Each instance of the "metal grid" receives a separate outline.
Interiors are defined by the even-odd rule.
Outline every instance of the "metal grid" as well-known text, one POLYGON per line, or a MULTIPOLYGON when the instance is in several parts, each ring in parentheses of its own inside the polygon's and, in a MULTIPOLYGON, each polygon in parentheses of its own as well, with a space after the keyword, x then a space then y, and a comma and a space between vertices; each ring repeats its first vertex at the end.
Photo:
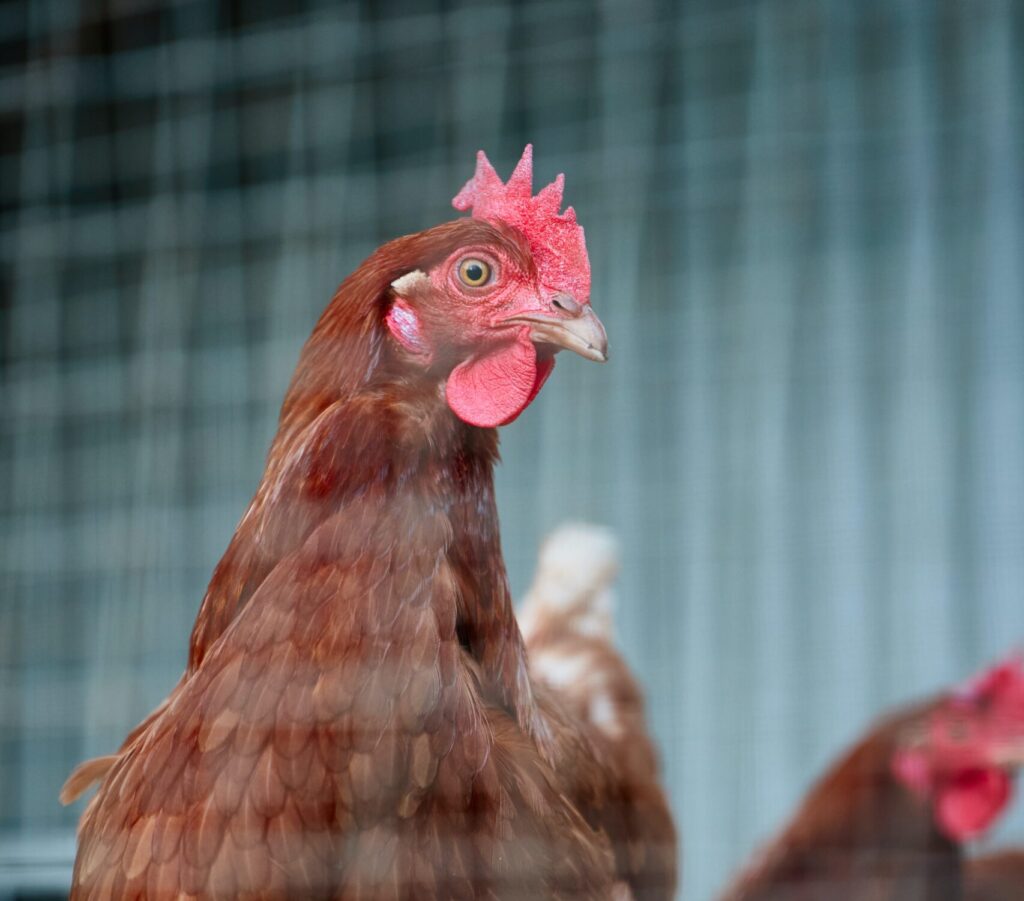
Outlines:
MULTIPOLYGON (((447 203, 483 146, 506 173, 527 139, 536 143, 540 178, 564 169, 592 251, 596 305, 612 336, 613 364, 600 371, 565 361, 535 407, 506 434, 498 488, 513 586, 524 588, 542 531, 573 515, 609 522, 622 535, 625 561, 619 622, 624 645, 645 680, 685 841, 687 897, 703 898, 782 816, 814 773, 879 707, 962 675, 1024 635, 1024 359, 1022 7, 1006 2, 558 2, 418 4, 43 0, 6 6, 0 14, 0 247, 2 251, 0 477, 0 806, 0 887, 64 880, 75 816, 54 802, 61 781, 77 759, 106 751, 174 684, 204 584, 255 485, 296 351, 337 282, 383 239, 451 217, 447 203)), ((1019 815, 1005 834, 1024 837, 1019 815)))

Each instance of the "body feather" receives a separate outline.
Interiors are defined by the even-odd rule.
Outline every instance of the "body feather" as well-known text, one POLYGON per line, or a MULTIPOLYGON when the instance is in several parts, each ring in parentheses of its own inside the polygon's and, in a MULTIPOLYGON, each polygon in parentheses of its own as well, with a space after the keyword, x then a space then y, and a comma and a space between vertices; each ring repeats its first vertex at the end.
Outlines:
POLYGON ((625 878, 637 899, 673 897, 677 878, 677 836, 664 792, 658 781, 659 763, 647 729, 643 695, 612 638, 612 588, 619 566, 617 545, 609 530, 585 524, 568 524, 555 531, 542 546, 537 574, 520 613, 532 673, 544 696, 556 699, 564 713, 555 735, 555 745, 567 759, 557 769, 580 776, 569 792, 581 809, 590 812, 594 823, 611 835, 618 873, 625 878), (600 786, 600 798, 590 796, 600 786))
POLYGON ((965 901, 1020 901, 1024 896, 1024 849, 1002 851, 979 856, 968 860, 965 866, 965 901))

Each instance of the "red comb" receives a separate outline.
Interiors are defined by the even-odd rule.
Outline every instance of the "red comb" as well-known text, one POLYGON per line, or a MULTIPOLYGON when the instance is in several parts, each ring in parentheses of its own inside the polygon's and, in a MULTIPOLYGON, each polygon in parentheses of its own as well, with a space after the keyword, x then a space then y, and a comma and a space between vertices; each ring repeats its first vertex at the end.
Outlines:
POLYGON ((572 206, 560 213, 565 175, 559 174, 555 180, 536 195, 532 195, 532 145, 528 144, 508 182, 503 183, 483 151, 478 152, 475 174, 452 201, 454 208, 460 211, 471 211, 473 217, 493 221, 499 221, 518 229, 529 242, 542 284, 550 289, 569 293, 580 303, 589 303, 590 285, 590 270, 583 229, 577 222, 572 206))
POLYGON ((989 667, 969 679, 954 691, 954 698, 970 703, 978 703, 994 698, 999 699, 1012 698, 1019 703, 1024 703, 1024 653, 1015 650, 1008 658, 989 667))

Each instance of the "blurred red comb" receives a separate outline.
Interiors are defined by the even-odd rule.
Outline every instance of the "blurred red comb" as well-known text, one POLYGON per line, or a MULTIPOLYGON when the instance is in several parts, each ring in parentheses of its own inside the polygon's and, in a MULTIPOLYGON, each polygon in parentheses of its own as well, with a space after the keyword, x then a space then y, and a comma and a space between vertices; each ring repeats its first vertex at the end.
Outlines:
POLYGON ((957 699, 974 703, 997 696, 1004 698, 1018 699, 1024 711, 1024 652, 1018 649, 1012 652, 1007 658, 988 667, 964 682, 953 693, 957 699))

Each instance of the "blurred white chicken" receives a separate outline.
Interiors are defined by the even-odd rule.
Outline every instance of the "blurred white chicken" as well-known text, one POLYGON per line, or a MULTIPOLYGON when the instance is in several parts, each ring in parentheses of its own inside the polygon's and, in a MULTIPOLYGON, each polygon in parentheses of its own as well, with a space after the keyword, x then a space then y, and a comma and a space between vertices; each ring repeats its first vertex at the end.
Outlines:
POLYGON ((592 825, 608 830, 616 853, 618 873, 629 874, 628 882, 636 899, 672 897, 676 880, 677 835, 659 781, 659 763, 648 732, 641 690, 613 641, 614 582, 619 569, 618 546, 610 529, 582 523, 566 523, 551 534, 541 548, 535 580, 522 603, 518 617, 526 644, 531 675, 543 700, 566 707, 572 721, 587 724, 586 736, 555 732, 564 765, 574 766, 571 745, 584 738, 593 743, 606 771, 603 779, 588 772, 579 775, 577 805, 582 811, 594 811, 592 825))

